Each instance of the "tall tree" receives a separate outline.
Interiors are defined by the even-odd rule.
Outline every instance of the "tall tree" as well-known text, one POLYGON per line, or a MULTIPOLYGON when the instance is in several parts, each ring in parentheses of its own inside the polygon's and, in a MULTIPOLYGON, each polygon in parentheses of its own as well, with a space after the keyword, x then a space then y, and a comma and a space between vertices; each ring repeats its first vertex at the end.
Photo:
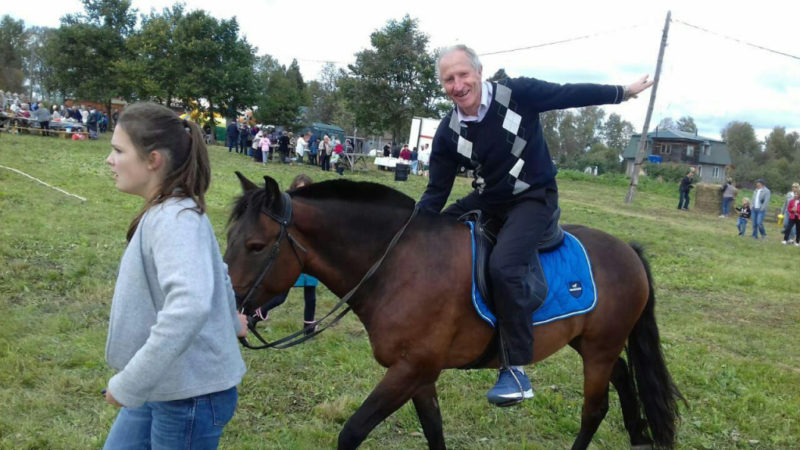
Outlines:
POLYGON ((576 140, 578 145, 582 151, 587 151, 591 146, 600 141, 600 133, 605 115, 605 111, 601 108, 597 106, 586 106, 578 109, 575 118, 575 124, 576 140))
MULTIPOLYGON (((175 39, 175 32, 184 15, 184 5, 179 3, 165 9, 160 13, 153 12, 147 16, 143 16, 140 30, 129 38, 126 43, 131 54, 136 56, 125 62, 129 74, 128 78, 136 82, 129 89, 129 99, 148 99, 158 101, 169 106, 178 94, 184 61, 180 60, 179 46, 175 39)), ((183 104, 195 98, 182 98, 183 104)))
POLYGON ((430 116, 436 114, 434 106, 440 90, 435 75, 435 58, 427 50, 428 36, 420 31, 418 21, 406 15, 399 21, 389 20, 383 28, 372 33, 370 37, 371 47, 356 54, 356 62, 348 67, 352 75, 340 83, 359 127, 366 131, 378 131, 389 130, 396 140, 408 130, 412 116, 430 116))
POLYGON ((616 113, 611 113, 603 125, 601 133, 606 146, 619 154, 623 152, 629 141, 634 129, 631 123, 622 119, 620 115, 616 113))
POLYGON ((29 96, 44 99, 52 99, 57 91, 57 80, 56 75, 51 67, 46 63, 48 55, 46 54, 49 40, 53 37, 54 29, 43 27, 31 27, 26 30, 27 38, 27 49, 23 65, 23 71, 28 82, 29 96))
POLYGON ((128 82, 120 68, 124 61, 131 57, 126 51, 124 43, 136 24, 136 11, 131 9, 129 0, 83 0, 85 10, 83 14, 68 15, 62 18, 61 25, 47 42, 44 52, 47 58, 47 62, 52 68, 65 95, 85 100, 101 101, 110 110, 111 99, 120 94, 120 87, 128 82))
POLYGON ((665 118, 664 118, 658 123, 657 128, 663 130, 673 130, 677 129, 677 126, 671 117, 667 117, 665 118))
POLYGON ((235 18, 228 20, 218 20, 204 11, 193 11, 181 17, 176 26, 174 39, 176 43, 178 59, 183 67, 176 94, 180 98, 194 98, 199 109, 206 101, 208 113, 206 117, 213 118, 216 107, 232 110, 251 106, 255 99, 255 80, 253 73, 255 58, 254 50, 246 39, 239 37, 239 25, 235 18))
POLYGON ((765 152, 771 159, 783 159, 791 162, 800 157, 800 142, 798 142, 799 134, 796 132, 787 133, 785 127, 775 127, 771 133, 765 138, 765 152))
POLYGON ((5 14, 0 21, 0 90, 22 93, 24 77, 23 72, 23 61, 26 55, 26 43, 24 22, 21 20, 16 20, 5 14))
POLYGON ((678 130, 689 133, 696 134, 698 130, 693 118, 690 116, 684 116, 677 120, 676 126, 678 130))
POLYGON ((734 121, 727 124, 725 128, 720 133, 722 138, 726 143, 731 155, 734 165, 738 165, 742 157, 754 158, 761 150, 753 126, 747 122, 742 122, 734 121))
POLYGON ((500 81, 509 78, 504 68, 499 68, 489 79, 488 77, 488 81, 500 81))
POLYGON ((298 90, 297 76, 290 73, 290 69, 280 65, 275 59, 267 55, 259 59, 256 72, 259 83, 264 83, 263 91, 256 99, 257 108, 255 115, 258 121, 284 126, 291 130, 299 129, 303 125, 300 110, 305 100, 304 91, 298 90))

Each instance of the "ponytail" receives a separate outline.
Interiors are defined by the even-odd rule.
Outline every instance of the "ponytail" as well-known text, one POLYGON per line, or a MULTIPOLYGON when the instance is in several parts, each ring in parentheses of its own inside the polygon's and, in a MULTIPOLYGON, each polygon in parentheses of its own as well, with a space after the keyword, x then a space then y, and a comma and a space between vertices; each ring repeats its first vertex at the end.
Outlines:
POLYGON ((142 217, 152 206, 162 203, 171 197, 182 198, 192 197, 197 206, 194 210, 200 214, 206 211, 205 195, 210 183, 210 168, 208 152, 202 131, 196 123, 179 118, 172 110, 154 103, 145 102, 133 104, 125 108, 119 118, 118 124, 129 136, 140 157, 144 160, 151 151, 159 151, 164 156, 167 165, 164 178, 156 196, 148 201, 130 224, 126 239, 130 241, 142 217))

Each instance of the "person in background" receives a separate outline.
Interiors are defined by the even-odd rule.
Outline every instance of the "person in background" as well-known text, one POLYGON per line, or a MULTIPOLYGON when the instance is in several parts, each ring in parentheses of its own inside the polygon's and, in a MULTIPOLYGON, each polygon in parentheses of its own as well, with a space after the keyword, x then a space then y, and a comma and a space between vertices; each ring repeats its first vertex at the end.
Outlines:
POLYGON ((742 207, 735 207, 736 211, 739 212, 739 216, 737 226, 739 232, 738 236, 745 236, 747 223, 751 216, 751 212, 750 201, 748 197, 743 199, 742 207))
POLYGON ((679 197, 678 210, 688 210, 689 200, 689 195, 690 191, 694 186, 692 185, 694 174, 694 170, 690 170, 683 178, 680 184, 679 189, 679 197))
POLYGON ((399 154, 399 158, 405 162, 405 163, 410 164, 411 156, 411 152, 407 144, 404 144, 399 154))
POLYGON ((303 158, 307 148, 312 134, 309 130, 302 136, 298 137, 295 148, 296 157, 299 164, 303 164, 303 158))
POLYGON ((263 164, 266 165, 268 160, 271 149, 272 143, 270 139, 270 134, 264 129, 260 143, 263 164))
POLYGON ((35 111, 35 115, 39 123, 41 129, 44 136, 49 136, 49 125, 51 118, 50 109, 44 104, 35 111))
MULTIPOLYGON (((316 324, 314 319, 316 306, 316 289, 319 283, 317 279, 310 275, 302 273, 296 281, 293 287, 303 287, 304 293, 304 301, 303 326, 306 334, 313 333, 316 329, 316 324)), ((289 291, 274 297, 254 312, 249 322, 254 325, 260 321, 268 320, 269 315, 269 311, 284 303, 288 297, 289 291)), ((312 184, 313 182, 311 178, 304 174, 299 174, 293 180, 288 190, 290 192, 312 184)))
POLYGON ((312 136, 309 142, 309 164, 313 166, 318 164, 317 159, 319 143, 319 139, 315 136, 312 136))
POLYGON ((417 147, 413 147, 413 149, 411 152, 410 162, 411 164, 411 173, 415 175, 418 173, 419 151, 418 153, 417 147))
POLYGON ((790 227, 790 219, 788 211, 789 202, 794 198, 798 198, 797 197, 795 186, 799 183, 793 183, 792 188, 785 196, 785 200, 781 208, 781 214, 783 217, 783 221, 782 225, 784 233, 785 233, 787 229, 790 230, 789 239, 794 239, 796 235, 796 230, 790 227))
POLYGON ((792 188, 792 198, 787 201, 786 216, 789 220, 784 232, 784 237, 783 244, 791 244, 791 232, 794 231, 794 242, 796 246, 800 246, 800 184, 796 183, 793 183, 792 188))
POLYGON ((723 218, 727 218, 730 213, 730 208, 736 194, 736 189, 733 183, 731 178, 727 178, 726 183, 721 187, 722 197, 722 214, 718 217, 723 218))
POLYGON ((383 155, 384 157, 388 157, 391 156, 391 147, 388 143, 384 145, 383 150, 383 155))
POLYGON ((182 448, 216 449, 223 429, 233 416, 238 399, 237 388, 246 370, 236 337, 246 335, 246 317, 237 313, 233 289, 206 211, 205 197, 211 177, 208 152, 199 125, 180 119, 171 109, 152 103, 138 103, 125 107, 111 141, 112 150, 106 160, 119 191, 142 197, 145 204, 128 227, 126 248, 122 257, 112 299, 105 356, 108 363, 115 371, 103 393, 107 402, 120 410, 105 443, 104 449, 137 448, 177 449, 182 448))
POLYGON ((319 146, 319 155, 321 170, 326 171, 330 171, 330 163, 332 148, 329 136, 325 135, 322 141, 319 146))
POLYGON ((289 163, 288 159, 290 142, 290 138, 287 132, 283 131, 278 141, 278 150, 281 163, 287 164, 289 163))
POLYGON ((752 236, 754 239, 758 239, 758 234, 760 231, 762 239, 766 239, 766 232, 763 223, 771 197, 771 191, 766 187, 764 179, 758 179, 756 182, 756 189, 753 194, 752 205, 752 225, 753 229, 752 236))
POLYGON ((226 130, 226 136, 227 144, 230 154, 233 148, 237 146, 237 154, 238 150, 239 130, 238 125, 234 119, 227 125, 226 130))

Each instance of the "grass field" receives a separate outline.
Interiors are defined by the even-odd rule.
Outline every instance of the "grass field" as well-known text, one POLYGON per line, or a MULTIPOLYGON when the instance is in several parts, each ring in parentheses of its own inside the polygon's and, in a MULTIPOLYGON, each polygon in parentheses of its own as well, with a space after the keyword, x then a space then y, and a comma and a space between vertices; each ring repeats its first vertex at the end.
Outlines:
MULTIPOLYGON (((797 290, 800 248, 780 245, 777 225, 770 223, 766 242, 736 236, 735 220, 676 210, 677 186, 644 180, 634 205, 623 205, 626 183, 623 178, 587 178, 581 174, 565 173, 558 175, 564 223, 589 224, 627 240, 644 244, 654 272, 658 318, 668 365, 690 408, 683 408, 678 448, 800 448, 800 297, 797 290)), ((13 167, 88 199, 85 204, 0 167, 0 449, 77 449, 100 448, 116 413, 98 394, 112 373, 103 360, 108 312, 118 264, 123 251, 128 223, 141 206, 141 199, 117 192, 104 160, 109 150, 108 136, 92 143, 3 134, 0 138, 0 165, 13 167)), ((285 351, 243 352, 249 369, 240 389, 239 410, 223 436, 222 448, 333 449, 340 428, 384 373, 372 358, 366 334, 354 315, 348 315, 338 326, 306 344, 285 351)), ((518 408, 500 409, 488 406, 484 395, 495 379, 494 371, 448 371, 438 382, 447 445, 454 449, 560 449, 570 446, 579 427, 582 383, 580 360, 574 352, 566 350, 529 369, 538 395, 518 408)), ((211 151, 213 178, 208 198, 209 214, 222 247, 226 246, 224 225, 233 198, 240 192, 233 171, 239 169, 254 180, 269 173, 285 188, 296 174, 305 171, 317 181, 337 176, 304 166, 261 166, 216 146, 211 151)), ((371 449, 427 447, 412 406, 406 405, 372 433, 362 448, 371 449)), ((294 290, 286 304, 273 313, 265 332, 276 338, 299 328, 302 317, 302 292, 294 290)), ((627 438, 613 388, 610 411, 594 439, 593 448, 627 448, 627 438)), ((374 171, 346 176, 385 183, 419 199, 426 179, 412 176, 406 183, 394 181, 390 172, 374 171)), ((319 316, 337 300, 324 288, 319 291, 319 316)), ((458 179, 453 197, 467 194, 470 180, 458 179)))

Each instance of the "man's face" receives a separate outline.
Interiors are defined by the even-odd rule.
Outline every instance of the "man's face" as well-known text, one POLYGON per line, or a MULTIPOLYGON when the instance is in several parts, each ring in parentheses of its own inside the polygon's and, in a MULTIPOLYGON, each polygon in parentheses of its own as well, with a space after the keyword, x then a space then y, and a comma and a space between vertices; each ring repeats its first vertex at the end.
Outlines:
POLYGON ((462 113, 469 115, 477 115, 478 108, 481 100, 481 72, 474 68, 465 52, 459 50, 450 53, 444 56, 439 63, 440 80, 447 94, 459 108, 462 113))
POLYGON ((758 182, 756 183, 756 187, 757 189, 761 189, 765 186, 762 183, 758 182))

